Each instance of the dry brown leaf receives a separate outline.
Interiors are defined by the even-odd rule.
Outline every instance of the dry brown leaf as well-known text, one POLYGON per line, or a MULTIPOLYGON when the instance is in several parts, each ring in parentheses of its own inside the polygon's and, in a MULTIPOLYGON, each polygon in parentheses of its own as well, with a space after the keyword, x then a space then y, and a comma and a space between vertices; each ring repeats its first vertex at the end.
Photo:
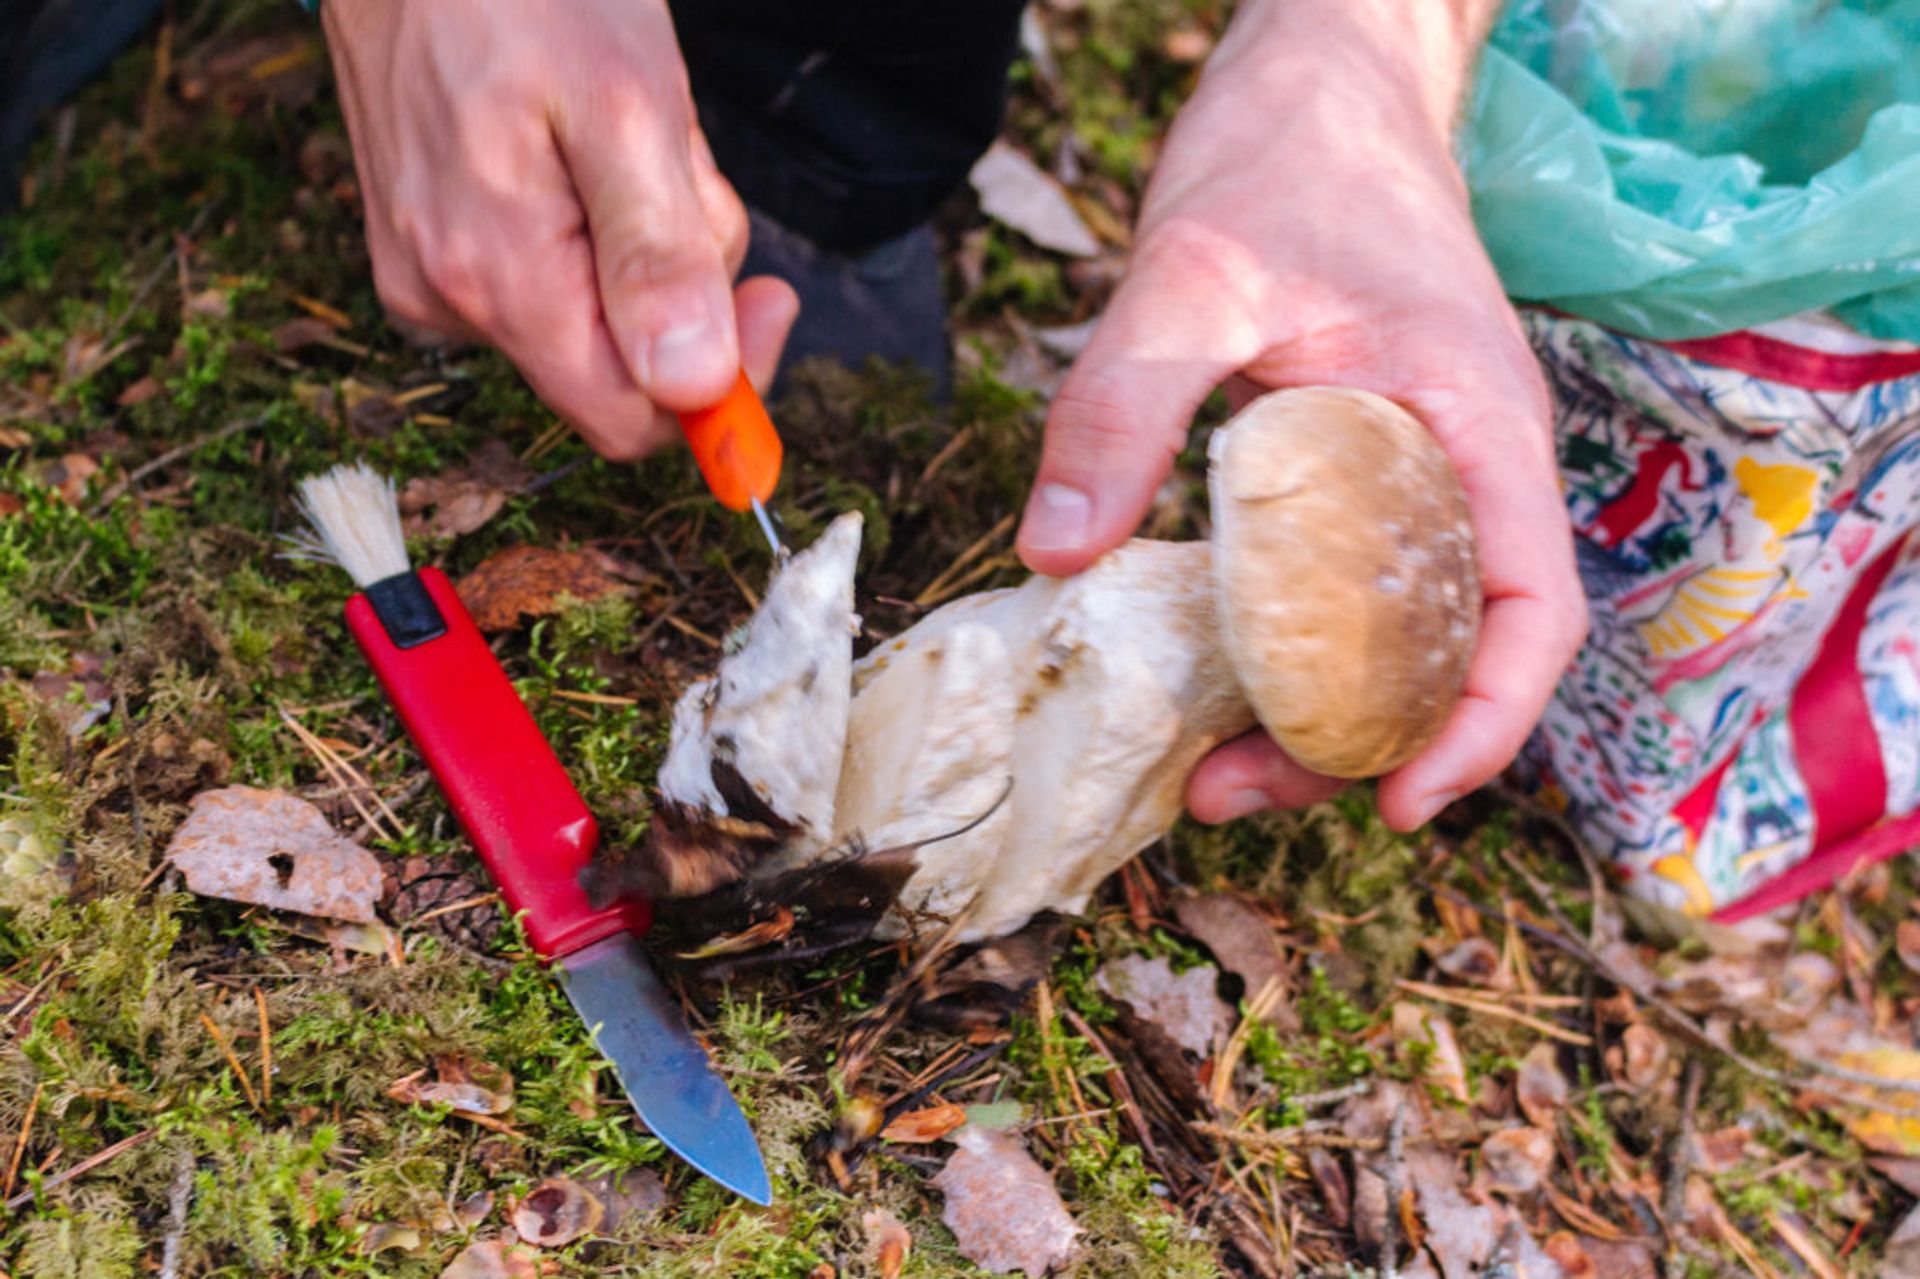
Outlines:
POLYGON ((486 1240, 473 1243, 456 1256, 442 1272, 439 1279, 538 1279, 540 1273, 539 1254, 532 1248, 499 1240, 486 1240))
POLYGON ((14 450, 28 448, 32 442, 32 436, 26 431, 19 428, 0 425, 0 449, 14 450))
POLYGON ((510 1220, 523 1241, 541 1247, 561 1247, 597 1230, 605 1216, 605 1205, 584 1186, 567 1176, 548 1178, 527 1194, 513 1209, 510 1220))
POLYGON ((417 1226, 407 1223, 382 1222, 371 1225, 361 1237, 358 1243, 358 1251, 363 1256, 373 1256, 390 1249, 409 1253, 421 1247, 424 1241, 420 1230, 417 1226))
POLYGON ((1650 1245, 1633 1239, 1606 1240, 1581 1236, 1580 1244, 1593 1263, 1597 1274, 1603 1279, 1656 1279, 1659 1274, 1658 1255, 1650 1245))
POLYGON ((1522 1061, 1516 1076, 1516 1099, 1522 1112, 1533 1124, 1550 1130, 1559 1111, 1566 1106, 1569 1093, 1568 1083, 1558 1064, 1558 1050, 1551 1041, 1542 1041, 1531 1050, 1522 1061))
POLYGON ((1217 993, 1218 970, 1209 965, 1198 965, 1176 976, 1166 956, 1149 958, 1135 954, 1104 963, 1094 974, 1094 987, 1116 1000, 1127 1003, 1137 1017, 1161 1029, 1175 1044, 1203 1058, 1232 1030, 1233 1016, 1217 993))
POLYGON ((1013 229, 1041 247, 1070 256, 1091 257, 1099 254, 1101 246, 1063 187, 1028 156, 1003 141, 996 141, 974 166, 968 177, 985 215, 1013 229))
POLYGON ((1530 1194, 1542 1184, 1551 1170, 1555 1155, 1554 1141, 1548 1131, 1530 1126, 1520 1126, 1502 1130, 1489 1135, 1482 1143, 1481 1155, 1488 1188, 1494 1191, 1519 1196, 1530 1194))
POLYGON ((189 815, 169 843, 167 856, 184 875, 188 889, 199 894, 348 922, 371 923, 381 887, 381 865, 372 853, 335 832, 316 806, 285 792, 234 786, 195 795, 189 815))
POLYGON ((456 1113, 471 1116, 491 1117, 505 1114, 513 1108, 513 1078, 504 1068, 450 1054, 435 1059, 432 1069, 435 1079, 427 1080, 428 1070, 422 1069, 395 1081, 386 1091, 390 1098, 404 1104, 446 1104, 456 1113))
POLYGON ((604 1206, 605 1214, 599 1230, 604 1234, 616 1234, 629 1223, 654 1217, 666 1204, 666 1191, 660 1175, 649 1168, 637 1168, 617 1174, 587 1179, 580 1184, 604 1206))
POLYGON ((1549 1235, 1543 1242, 1543 1249, 1559 1268, 1564 1279, 1600 1279, 1598 1268, 1583 1246, 1580 1238, 1569 1231, 1562 1230, 1549 1235))
POLYGON ((39 467, 38 477, 42 483, 55 490, 61 501, 68 506, 78 506, 84 501, 89 481, 101 470, 99 461, 86 453, 69 452, 57 460, 39 467))
POLYGON ((338 400, 345 407, 347 424, 356 435, 384 438, 391 434, 406 417, 406 410, 385 389, 367 384, 353 378, 345 378, 338 384, 338 400))
POLYGON ((880 1279, 896 1279, 912 1251, 912 1238, 906 1226, 891 1212, 884 1208, 878 1208, 865 1212, 861 1218, 861 1226, 866 1237, 868 1257, 880 1279))
POLYGON ((1752 1131, 1745 1126, 1735 1126, 1704 1133, 1693 1134, 1691 1140, 1696 1168, 1705 1173, 1718 1174, 1731 1171, 1749 1157, 1749 1150, 1752 1145, 1752 1131))
POLYGON ((1198 28, 1182 27, 1168 33, 1163 40, 1163 51, 1168 60, 1183 65, 1198 64, 1206 59, 1213 47, 1212 37, 1206 32, 1198 28))
MULTIPOLYGON (((465 464, 429 477, 415 477, 403 487, 399 499, 404 528, 409 535, 458 536, 474 532, 502 510, 510 496, 524 488, 534 475, 501 439, 490 439, 465 464)), ((320 320, 292 322, 320 325, 320 320)))
POLYGON ((1636 1089, 1649 1089, 1665 1077, 1670 1055, 1667 1040, 1646 1023, 1637 1023, 1624 1030, 1622 1041, 1623 1059, 1621 1073, 1626 1083, 1636 1089))
POLYGON ((1352 1189, 1343 1164, 1338 1156, 1320 1146, 1311 1146, 1306 1150, 1308 1167, 1326 1209, 1329 1221, 1336 1229, 1345 1230, 1351 1219, 1352 1189))
POLYGON ((953 1233, 961 1253, 975 1263, 995 1271, 1023 1271, 1032 1279, 1037 1279, 1071 1260, 1078 1228, 1050 1178, 1013 1135, 966 1125, 953 1134, 957 1150, 931 1182, 946 1197, 942 1220, 953 1233))
POLYGON ((124 388, 116 398, 116 406, 124 408, 130 408, 146 402, 158 396, 163 390, 162 384, 155 378, 149 375, 141 377, 124 388))
POLYGON ((950 1134, 966 1122, 967 1115, 965 1107, 949 1103, 901 1114, 885 1126, 880 1133, 881 1140, 898 1143, 924 1144, 936 1141, 950 1134))
POLYGON ((1391 1020, 1392 1032, 1397 1056, 1404 1060, 1413 1060, 1415 1045, 1425 1045, 1427 1054, 1422 1071, 1422 1080, 1462 1103, 1471 1101, 1463 1061, 1452 1026, 1445 1016, 1412 1001, 1402 1001, 1394 1005, 1391 1020))
POLYGON ((459 1228, 471 1230, 481 1224, 492 1212, 495 1197, 492 1191, 482 1189, 467 1197, 454 1207, 451 1216, 459 1228))
POLYGON ((585 551, 523 545, 507 548, 491 556, 456 584, 456 590, 482 632, 513 630, 523 619, 551 615, 559 611, 563 595, 588 602, 628 589, 627 584, 606 566, 604 560, 585 551))
POLYGON ((1501 970, 1499 950, 1483 937, 1470 937, 1458 943, 1436 959, 1435 963, 1442 973, 1458 981, 1472 986, 1503 989, 1507 983, 1501 970))
MULTIPOLYGON (((1220 893, 1182 895, 1174 900, 1174 913, 1183 930, 1207 947, 1224 969, 1242 979, 1245 998, 1252 999, 1271 982, 1278 982, 1283 991, 1286 986, 1286 971, 1283 954, 1271 923, 1255 908, 1235 895, 1220 893)), ((1298 1016, 1288 1000, 1281 1000, 1265 1019, 1283 1028, 1298 1027, 1298 1016)))
POLYGON ((286 322, 272 329, 272 339, 276 350, 283 354, 291 354, 313 344, 326 342, 334 338, 334 328, 318 317, 301 317, 286 322))

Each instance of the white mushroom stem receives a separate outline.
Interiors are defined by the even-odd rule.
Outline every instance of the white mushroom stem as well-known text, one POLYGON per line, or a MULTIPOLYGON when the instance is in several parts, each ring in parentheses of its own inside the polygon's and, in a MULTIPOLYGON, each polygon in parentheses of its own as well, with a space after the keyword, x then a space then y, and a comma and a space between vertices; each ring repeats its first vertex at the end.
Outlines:
POLYGON ((918 845, 916 866, 880 931, 893 934, 960 921, 960 941, 1014 931, 1041 910, 1079 911, 1099 881, 1167 830, 1181 813, 1186 777, 1209 749, 1259 722, 1307 766, 1345 777, 1384 772, 1413 756, 1440 728, 1458 695, 1477 632, 1480 599, 1465 501, 1450 467, 1425 429, 1392 404, 1361 392, 1316 388, 1264 396, 1218 433, 1212 452, 1214 543, 1131 541, 1073 579, 1041 579, 951 602, 847 670, 858 525, 844 519, 778 575, 743 647, 680 701, 661 791, 681 812, 775 823, 783 842, 753 873, 768 874, 816 864, 848 849, 918 845))

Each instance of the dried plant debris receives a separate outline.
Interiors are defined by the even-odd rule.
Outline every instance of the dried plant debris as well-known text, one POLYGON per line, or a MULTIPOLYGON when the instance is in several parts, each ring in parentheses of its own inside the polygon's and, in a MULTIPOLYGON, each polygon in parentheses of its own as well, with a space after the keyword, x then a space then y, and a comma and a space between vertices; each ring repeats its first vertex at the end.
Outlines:
POLYGON ((942 1217, 967 1259, 997 1272, 1023 1272, 1031 1279, 1040 1279, 1070 1262, 1079 1230, 1053 1182, 1013 1134, 966 1125, 951 1135, 957 1149, 931 1183, 946 1197, 942 1217))
POLYGON ((510 1113, 514 1103, 514 1086, 512 1076, 501 1067, 473 1061, 456 1053, 436 1057, 430 1068, 423 1068, 397 1080, 386 1089, 389 1097, 404 1104, 447 1105, 454 1113, 469 1117, 494 1117, 510 1113))
POLYGON ((521 1239, 527 1243, 544 1248, 562 1247, 598 1230, 606 1215, 606 1208, 602 1201, 585 1186, 569 1177, 554 1177, 544 1181, 526 1194, 512 1210, 510 1218, 521 1239))
POLYGON ((480 630, 490 634, 515 629, 526 620, 553 615, 567 598, 586 603, 631 591, 633 572, 608 555, 590 548, 574 549, 520 544, 495 553, 456 583, 456 590, 480 630))
POLYGON ((538 1279, 542 1272, 539 1253, 531 1247, 497 1239, 478 1241, 467 1246, 441 1272, 440 1279, 538 1279))
POLYGON ((1225 970, 1240 979, 1243 999, 1252 1000, 1272 985, 1281 997, 1270 1000, 1265 1019, 1284 1029, 1298 1028, 1298 1017, 1286 995, 1289 984, 1285 956, 1272 921, 1244 899, 1229 893, 1180 894, 1173 902, 1175 917, 1183 930, 1207 947, 1225 970))
POLYGON ((1100 991, 1130 1006, 1136 1016, 1158 1027, 1168 1038, 1196 1057, 1208 1057, 1231 1029, 1234 1017, 1217 993, 1219 971, 1209 965, 1198 965, 1176 975, 1167 958, 1130 955, 1106 963, 1095 973, 1094 984, 1100 991))
POLYGON ((409 479, 398 496, 404 527, 408 535, 457 536, 475 532, 500 512, 510 497, 523 490, 534 475, 503 440, 488 440, 467 464, 432 476, 409 479))
POLYGON ((372 923, 382 879, 380 863, 370 851, 336 833, 316 806, 285 792, 234 786, 195 795, 190 814, 169 842, 168 857, 182 873, 189 888, 195 893, 354 923, 372 923))

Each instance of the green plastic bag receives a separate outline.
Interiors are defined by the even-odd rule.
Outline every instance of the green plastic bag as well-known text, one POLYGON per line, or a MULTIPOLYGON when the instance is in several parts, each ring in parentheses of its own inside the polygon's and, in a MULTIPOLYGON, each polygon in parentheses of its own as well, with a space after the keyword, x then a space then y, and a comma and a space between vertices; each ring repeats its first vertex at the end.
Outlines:
POLYGON ((1514 0, 1495 28, 1458 141, 1479 230, 1509 294, 1643 336, 1670 339, 1710 336, 1825 307, 1869 336, 1920 341, 1920 0, 1787 0, 1733 5, 1722 0, 1514 0))

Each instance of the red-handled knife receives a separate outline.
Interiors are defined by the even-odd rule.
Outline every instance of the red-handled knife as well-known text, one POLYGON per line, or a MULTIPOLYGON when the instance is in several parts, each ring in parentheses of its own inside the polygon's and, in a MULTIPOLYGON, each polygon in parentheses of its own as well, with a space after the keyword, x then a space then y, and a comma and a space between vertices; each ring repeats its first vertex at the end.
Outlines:
POLYGON ((597 823, 442 572, 408 567, 391 482, 363 467, 342 467, 302 482, 302 503, 318 537, 298 541, 298 553, 340 563, 364 589, 345 605, 349 628, 468 837, 539 955, 551 964, 646 1126, 687 1163, 744 1197, 764 1205, 772 1199, 769 1178, 753 1132, 637 944, 652 916, 644 900, 594 910, 579 879, 598 843, 597 823))

